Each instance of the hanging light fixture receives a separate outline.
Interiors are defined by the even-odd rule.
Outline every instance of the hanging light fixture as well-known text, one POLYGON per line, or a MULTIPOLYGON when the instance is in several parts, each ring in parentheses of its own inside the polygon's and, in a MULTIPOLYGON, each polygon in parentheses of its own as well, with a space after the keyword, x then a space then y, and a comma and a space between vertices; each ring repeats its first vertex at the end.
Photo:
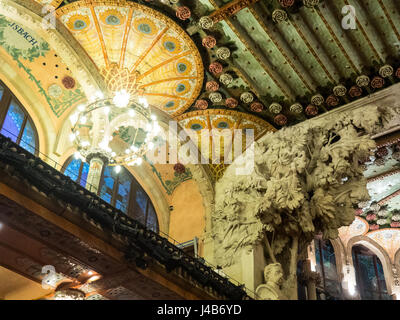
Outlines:
POLYGON ((72 127, 70 139, 78 148, 74 158, 82 158, 89 162, 91 158, 96 157, 101 158, 103 162, 116 167, 116 172, 120 171, 122 165, 132 166, 141 164, 143 160, 143 156, 150 150, 152 150, 163 141, 159 134, 161 130, 155 115, 151 114, 151 110, 147 101, 144 97, 139 97, 136 102, 128 91, 124 90, 120 90, 114 94, 113 98, 104 98, 103 95, 98 95, 98 99, 90 103, 86 106, 79 106, 78 111, 70 117, 72 127))

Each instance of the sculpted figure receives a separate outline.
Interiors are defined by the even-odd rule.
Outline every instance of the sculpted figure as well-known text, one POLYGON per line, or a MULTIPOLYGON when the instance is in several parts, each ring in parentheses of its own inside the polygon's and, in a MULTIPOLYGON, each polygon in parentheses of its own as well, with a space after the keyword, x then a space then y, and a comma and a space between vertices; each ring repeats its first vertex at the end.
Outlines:
POLYGON ((283 283, 283 272, 282 267, 280 263, 274 263, 266 266, 264 270, 264 275, 265 283, 257 287, 256 292, 260 300, 286 300, 286 298, 282 292, 281 287, 283 283))
POLYGON ((334 239, 338 237, 338 228, 352 223, 355 216, 355 207, 359 202, 369 200, 365 177, 361 166, 362 160, 369 157, 376 146, 371 136, 383 127, 395 115, 400 113, 398 109, 370 107, 364 109, 334 114, 267 134, 254 143, 253 154, 247 150, 230 165, 215 185, 215 207, 212 217, 212 224, 216 262, 224 268, 239 262, 243 251, 255 245, 261 245, 266 249, 267 261, 272 264, 266 268, 267 272, 266 283, 260 290, 261 295, 273 300, 283 295, 291 300, 297 299, 297 289, 296 272, 299 255, 303 253, 316 234, 322 233, 325 239, 334 239), (247 175, 236 175, 236 169, 248 161, 254 161, 254 171, 247 175), (284 280, 281 285, 278 273, 276 263, 280 264, 284 280))

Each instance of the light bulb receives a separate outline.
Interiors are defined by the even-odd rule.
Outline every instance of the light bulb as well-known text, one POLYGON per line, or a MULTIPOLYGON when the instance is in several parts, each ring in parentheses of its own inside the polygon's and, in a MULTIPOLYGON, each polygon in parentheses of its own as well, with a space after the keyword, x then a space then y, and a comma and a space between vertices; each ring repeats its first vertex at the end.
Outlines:
POLYGON ((142 97, 140 98, 139 99, 139 103, 143 105, 144 108, 148 108, 149 105, 147 99, 143 97, 142 97))
POLYGON ((138 158, 136 161, 137 164, 140 165, 142 164, 142 158, 138 158))
POLYGON ((152 120, 156 120, 158 118, 156 116, 152 114, 150 117, 152 120))
POLYGON ((137 152, 138 150, 139 149, 135 146, 133 144, 130 148, 133 152, 137 152))
POLYGON ((74 141, 76 137, 75 133, 71 133, 69 136, 71 142, 73 142, 74 141))
POLYGON ((91 144, 87 141, 82 141, 81 143, 82 147, 86 147, 90 145, 91 144))
POLYGON ((131 95, 125 90, 117 91, 113 99, 113 103, 118 107, 122 108, 126 107, 129 103, 131 95))
POLYGON ((127 154, 129 154, 130 153, 130 149, 126 149, 125 152, 127 154))
POLYGON ((156 134, 160 132, 161 130, 161 128, 158 123, 159 122, 155 122, 153 126, 153 130, 154 134, 156 134))
POLYGON ((80 121, 81 124, 85 124, 87 120, 87 117, 86 116, 82 116, 80 120, 80 121))
POLYGON ((95 95, 97 97, 95 98, 102 99, 104 98, 104 95, 101 91, 97 91, 95 95))
POLYGON ((85 105, 82 104, 77 107, 80 112, 83 112, 85 109, 86 108, 85 105))
POLYGON ((79 114, 75 113, 73 114, 69 117, 69 118, 71 122, 72 125, 75 125, 78 120, 78 115, 79 114))
POLYGON ((115 157, 116 155, 115 151, 114 153, 113 151, 111 154, 112 157, 115 157))
POLYGON ((116 167, 115 165, 115 172, 118 173, 121 171, 121 166, 117 165, 116 167))
POLYGON ((130 109, 128 113, 130 115, 128 116, 134 117, 136 113, 135 112, 133 109, 130 109))
POLYGON ((82 157, 79 151, 76 151, 74 154, 74 158, 76 159, 80 159, 82 157))
POLYGON ((104 140, 103 141, 99 143, 99 147, 104 150, 107 150, 108 148, 108 141, 104 140))

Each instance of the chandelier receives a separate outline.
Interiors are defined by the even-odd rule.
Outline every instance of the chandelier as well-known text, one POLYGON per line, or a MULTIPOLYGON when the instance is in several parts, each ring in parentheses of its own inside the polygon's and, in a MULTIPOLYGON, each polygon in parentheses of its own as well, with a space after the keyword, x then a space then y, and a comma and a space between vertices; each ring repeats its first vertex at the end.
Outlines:
POLYGON ((83 159, 90 163, 91 159, 95 158, 99 158, 106 164, 117 167, 115 169, 118 173, 123 165, 133 166, 142 164, 144 155, 149 151, 152 150, 163 141, 159 135, 161 130, 155 115, 152 114, 147 100, 143 97, 134 96, 139 98, 135 101, 127 90, 120 90, 114 94, 113 98, 105 98, 100 92, 96 100, 86 105, 80 105, 77 112, 70 116, 72 127, 70 136, 70 140, 74 143, 77 149, 74 157, 83 159))

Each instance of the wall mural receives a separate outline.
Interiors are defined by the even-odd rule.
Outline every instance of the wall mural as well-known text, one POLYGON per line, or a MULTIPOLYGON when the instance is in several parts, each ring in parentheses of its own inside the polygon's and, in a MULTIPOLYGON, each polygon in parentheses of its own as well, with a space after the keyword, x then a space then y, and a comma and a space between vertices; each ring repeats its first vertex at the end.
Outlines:
POLYGON ((36 85, 40 94, 44 97, 54 114, 58 119, 68 109, 74 105, 84 101, 86 98, 80 86, 71 75, 70 71, 62 62, 56 53, 50 49, 49 44, 39 37, 26 27, 22 26, 0 14, 0 46, 12 57, 19 69, 23 70, 27 74, 29 79, 36 85), (51 62, 55 69, 49 73, 47 62, 51 62))

